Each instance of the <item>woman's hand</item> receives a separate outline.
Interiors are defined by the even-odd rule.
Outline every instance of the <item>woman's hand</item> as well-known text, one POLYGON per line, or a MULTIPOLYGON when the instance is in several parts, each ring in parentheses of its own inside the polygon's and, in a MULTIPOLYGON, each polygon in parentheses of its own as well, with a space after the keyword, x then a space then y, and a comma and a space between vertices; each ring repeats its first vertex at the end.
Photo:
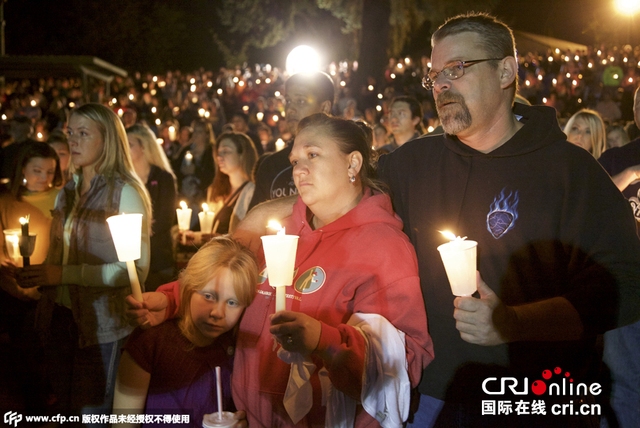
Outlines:
POLYGON ((139 302, 131 295, 127 296, 125 300, 128 307, 126 311, 126 316, 131 326, 146 328, 158 325, 165 321, 166 311, 168 304, 168 299, 163 293, 157 292, 145 292, 143 295, 143 302, 139 302))
POLYGON ((62 266, 45 264, 37 265, 30 266, 17 270, 16 280, 21 287, 26 288, 60 285, 62 281, 62 266))
POLYGON ((304 357, 310 355, 317 347, 320 340, 322 325, 319 321, 305 314, 292 311, 281 311, 271 316, 271 322, 270 333, 274 335, 285 351, 301 353, 304 357))

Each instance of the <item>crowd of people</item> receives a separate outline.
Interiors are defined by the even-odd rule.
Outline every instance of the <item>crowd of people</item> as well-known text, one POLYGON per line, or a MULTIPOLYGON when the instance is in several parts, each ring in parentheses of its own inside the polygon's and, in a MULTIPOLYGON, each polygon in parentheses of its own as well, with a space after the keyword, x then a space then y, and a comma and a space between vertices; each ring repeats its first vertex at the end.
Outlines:
MULTIPOLYGON (((22 394, 31 398, 29 411, 82 415, 189 413, 194 427, 223 406, 241 426, 602 426, 636 426, 640 421, 640 242, 637 231, 640 213, 640 101, 636 70, 640 65, 640 48, 591 48, 586 51, 516 55, 512 30, 491 16, 471 13, 450 19, 433 34, 431 58, 390 60, 382 82, 370 80, 365 88, 351 87, 357 64, 341 63, 326 70, 286 75, 268 65, 213 72, 142 74, 112 80, 109 99, 104 85, 95 81, 86 95, 74 79, 7 82, 0 112, 7 127, 0 159, 6 189, 0 196, 0 221, 6 236, 27 217, 37 238, 29 266, 6 238, 1 276, 0 314, 13 351, 24 356, 22 394), (270 219, 278 219, 288 234, 298 236, 294 277, 278 312, 260 240, 270 219), (437 247, 444 242, 443 229, 477 242, 477 294, 454 297, 437 247), (123 212, 143 214, 141 256, 134 264, 146 291, 141 302, 132 296, 125 262, 119 262, 105 218, 123 212), (533 381, 552 382, 552 372, 577 384, 600 385, 600 392, 522 396, 533 381), (525 383, 524 393, 503 390, 498 404, 487 383, 511 378, 525 383), (572 399, 603 411, 554 413, 572 399), (175 218, 179 200, 192 211, 186 227, 175 218), (200 215, 213 211, 213 221, 206 229, 200 215)), ((87 426, 106 426, 113 421, 94 420, 87 426)))

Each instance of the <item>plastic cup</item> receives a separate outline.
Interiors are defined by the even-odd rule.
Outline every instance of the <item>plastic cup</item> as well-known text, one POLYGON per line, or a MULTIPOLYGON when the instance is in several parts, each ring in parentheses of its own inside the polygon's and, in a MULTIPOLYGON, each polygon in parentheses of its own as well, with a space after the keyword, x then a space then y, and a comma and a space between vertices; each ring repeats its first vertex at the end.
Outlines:
POLYGON ((220 418, 220 413, 218 412, 204 415, 202 424, 203 428, 228 428, 236 426, 237 420, 233 418, 235 413, 224 411, 222 413, 222 418, 220 418))
POLYGON ((451 288, 454 296, 472 296, 477 290, 477 280, 476 276, 477 264, 477 242, 473 241, 465 240, 463 241, 454 241, 441 245, 437 248, 440 253, 451 288))

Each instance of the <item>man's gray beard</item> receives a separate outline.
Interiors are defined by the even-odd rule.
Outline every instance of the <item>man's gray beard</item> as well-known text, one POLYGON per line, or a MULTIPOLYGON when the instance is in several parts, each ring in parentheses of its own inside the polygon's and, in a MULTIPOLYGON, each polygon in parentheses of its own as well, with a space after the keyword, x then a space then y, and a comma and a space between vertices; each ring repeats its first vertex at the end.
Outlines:
POLYGON ((461 132, 470 127, 472 123, 472 117, 466 105, 461 103, 457 105, 461 108, 457 111, 446 115, 438 112, 444 131, 450 135, 456 135, 461 132))

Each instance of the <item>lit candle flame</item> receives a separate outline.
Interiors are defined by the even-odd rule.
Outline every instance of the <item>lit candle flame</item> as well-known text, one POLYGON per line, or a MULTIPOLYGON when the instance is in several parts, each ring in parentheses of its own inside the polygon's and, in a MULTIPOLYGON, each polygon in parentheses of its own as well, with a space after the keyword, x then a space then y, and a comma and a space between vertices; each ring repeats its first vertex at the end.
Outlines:
POLYGON ((466 239, 468 238, 466 236, 461 238, 461 237, 456 236, 456 235, 449 231, 440 231, 440 233, 444 235, 446 238, 452 241, 462 241, 466 239))
POLYGON ((25 216, 27 217, 21 217, 19 220, 19 221, 21 225, 28 224, 29 222, 30 215, 25 216))
POLYGON ((279 222, 275 220, 270 220, 267 226, 269 228, 273 229, 277 231, 277 235, 285 235, 285 228, 281 226, 279 222))
POLYGON ((180 207, 185 210, 188 209, 187 205, 185 201, 181 201, 180 203, 180 207))
POLYGON ((202 206, 202 208, 204 212, 208 212, 209 210, 208 204, 207 203, 203 203, 202 206))
POLYGON ((193 159, 193 156, 191 152, 190 151, 186 151, 188 152, 185 155, 185 159, 189 160, 189 161, 193 159))

